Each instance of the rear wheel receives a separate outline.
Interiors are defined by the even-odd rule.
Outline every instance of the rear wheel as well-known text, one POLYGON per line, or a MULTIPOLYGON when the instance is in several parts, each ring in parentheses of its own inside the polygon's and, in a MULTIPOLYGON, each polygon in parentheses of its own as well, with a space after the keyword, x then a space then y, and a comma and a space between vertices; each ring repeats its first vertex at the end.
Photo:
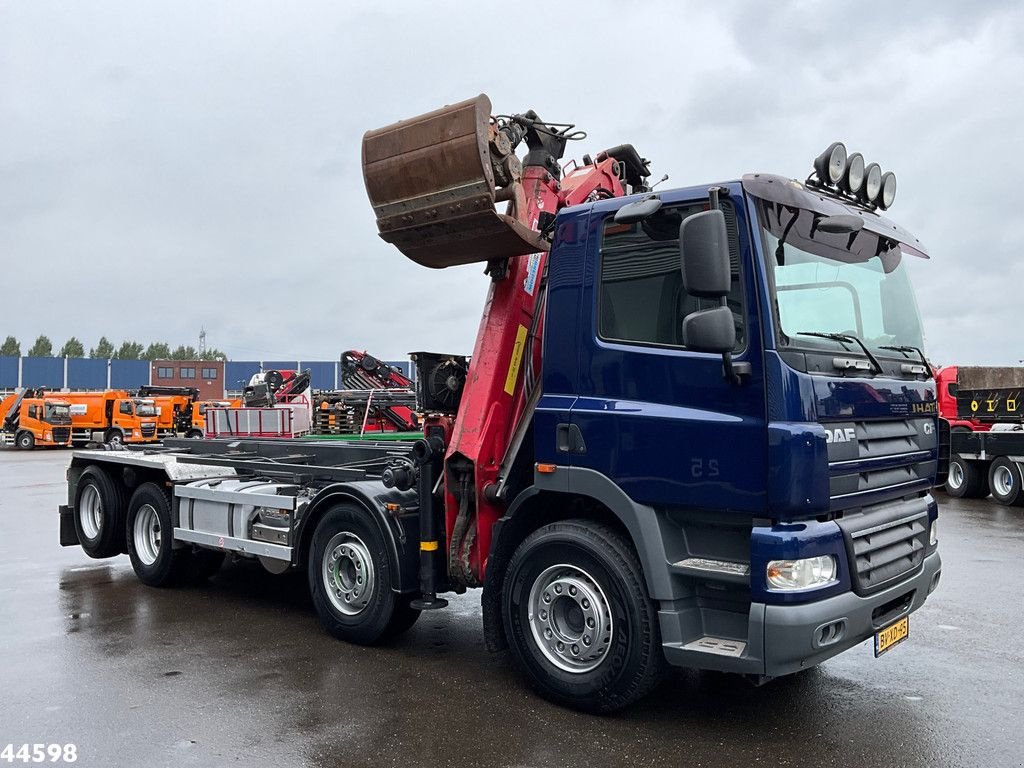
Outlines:
POLYGON ((988 481, 992 496, 1000 503, 1009 506, 1024 506, 1024 484, 1020 465, 1004 457, 993 460, 990 466, 988 476, 988 481))
POLYGON ((18 449, 25 450, 33 450, 35 443, 35 439, 33 433, 26 431, 21 431, 16 438, 16 445, 18 449))
POLYGON ((503 622, 517 662, 532 684, 543 696, 563 705, 587 711, 608 712, 624 708, 647 694, 659 681, 664 662, 655 606, 647 594, 642 570, 631 545, 620 533, 610 527, 584 520, 571 520, 545 525, 522 542, 510 561, 503 585, 502 606, 503 622))
POLYGON ((321 623, 328 632, 340 639, 359 644, 373 644, 409 628, 420 614, 409 606, 407 597, 393 592, 398 574, 393 574, 384 539, 377 525, 362 508, 352 504, 338 504, 330 509, 319 522, 314 532, 308 559, 308 575, 312 597, 321 623))
POLYGON ((162 488, 154 483, 150 482, 140 485, 134 492, 129 503, 126 530, 128 552, 135 573, 142 582, 150 586, 170 586, 177 583, 190 574, 193 561, 190 551, 184 548, 174 549, 170 499, 162 488))
POLYGON ((126 511, 126 489, 98 466, 86 467, 79 479, 76 491, 74 522, 78 541, 87 555, 96 559, 109 557, 122 553, 124 545, 124 523, 126 511))
POLYGON ((946 490, 949 495, 958 498, 984 498, 988 493, 987 479, 981 462, 964 459, 958 455, 952 455, 950 462, 949 471, 945 485, 946 490))

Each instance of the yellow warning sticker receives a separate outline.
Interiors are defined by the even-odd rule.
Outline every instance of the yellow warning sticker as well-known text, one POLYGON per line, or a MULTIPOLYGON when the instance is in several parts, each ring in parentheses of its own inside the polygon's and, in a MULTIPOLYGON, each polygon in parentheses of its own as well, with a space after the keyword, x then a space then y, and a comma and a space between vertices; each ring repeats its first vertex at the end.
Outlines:
POLYGON ((504 391, 511 396, 514 392, 522 359, 525 343, 528 332, 526 326, 520 325, 518 329, 504 386, 504 391))

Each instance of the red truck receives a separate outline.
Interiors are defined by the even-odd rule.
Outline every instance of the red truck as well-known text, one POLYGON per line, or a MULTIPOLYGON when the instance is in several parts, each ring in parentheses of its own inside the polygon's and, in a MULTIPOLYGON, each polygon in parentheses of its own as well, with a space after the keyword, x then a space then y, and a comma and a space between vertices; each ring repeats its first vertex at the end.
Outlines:
POLYGON ((978 418, 967 418, 958 414, 957 398, 958 386, 958 365, 940 367, 935 373, 938 403, 940 416, 948 422, 951 432, 989 431, 993 425, 989 422, 985 422, 978 418))

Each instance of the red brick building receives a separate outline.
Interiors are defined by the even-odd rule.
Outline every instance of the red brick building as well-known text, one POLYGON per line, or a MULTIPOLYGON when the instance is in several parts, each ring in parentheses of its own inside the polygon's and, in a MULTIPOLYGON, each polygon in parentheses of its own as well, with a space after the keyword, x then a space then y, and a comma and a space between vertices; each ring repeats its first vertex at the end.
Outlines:
POLYGON ((171 386, 194 387, 199 390, 201 400, 223 399, 225 393, 224 376, 224 363, 220 361, 194 360, 189 361, 179 360, 158 360, 152 362, 151 383, 156 386, 171 386))

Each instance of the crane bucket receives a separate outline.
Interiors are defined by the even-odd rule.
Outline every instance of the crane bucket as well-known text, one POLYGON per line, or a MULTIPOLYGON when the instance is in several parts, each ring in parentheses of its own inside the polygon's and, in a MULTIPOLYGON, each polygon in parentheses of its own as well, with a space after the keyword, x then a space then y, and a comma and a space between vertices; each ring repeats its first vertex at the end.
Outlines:
POLYGON ((503 136, 498 136, 490 117, 490 99, 483 95, 364 134, 362 160, 365 186, 376 216, 380 237, 423 266, 437 268, 508 258, 548 249, 548 244, 538 233, 512 216, 500 213, 495 208, 496 201, 515 199, 519 165, 503 136), (501 190, 496 185, 496 171, 508 183, 501 190))

